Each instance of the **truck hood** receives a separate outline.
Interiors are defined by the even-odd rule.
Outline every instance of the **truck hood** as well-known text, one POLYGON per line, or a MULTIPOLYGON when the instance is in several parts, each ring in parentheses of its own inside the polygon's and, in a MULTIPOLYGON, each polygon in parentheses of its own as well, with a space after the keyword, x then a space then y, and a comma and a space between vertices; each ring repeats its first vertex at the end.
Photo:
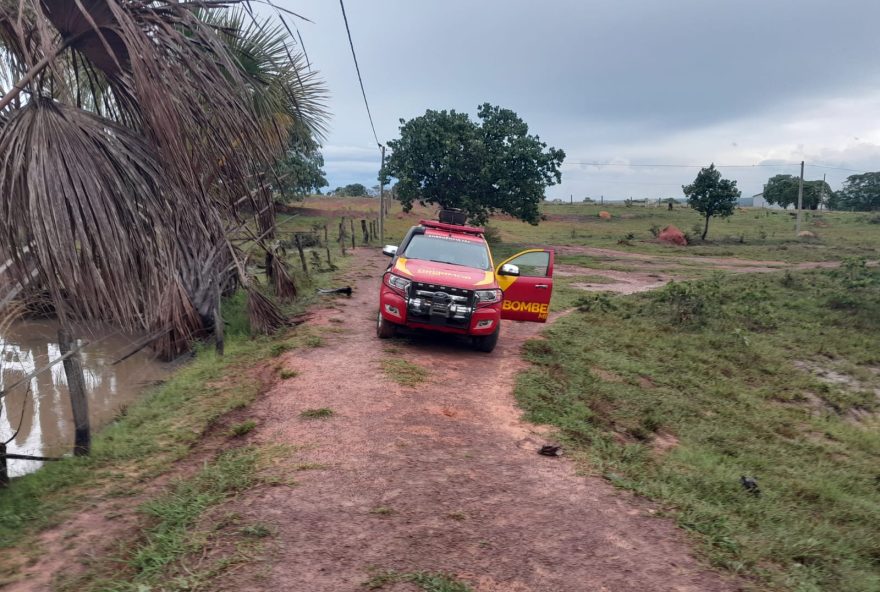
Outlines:
POLYGON ((393 270, 397 274, 414 281, 471 290, 478 289, 492 289, 497 287, 494 272, 467 267, 422 260, 398 257, 393 270))

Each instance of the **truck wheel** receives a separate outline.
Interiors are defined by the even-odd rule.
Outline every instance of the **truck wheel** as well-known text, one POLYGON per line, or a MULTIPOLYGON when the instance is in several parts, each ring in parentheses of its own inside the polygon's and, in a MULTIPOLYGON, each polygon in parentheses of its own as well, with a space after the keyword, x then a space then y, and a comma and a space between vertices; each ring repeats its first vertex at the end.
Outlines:
POLYGON ((383 318, 383 317, 380 311, 378 315, 376 332, 379 339, 386 339, 394 337, 396 332, 396 328, 394 324, 389 322, 383 318))
POLYGON ((500 322, 494 333, 487 336, 474 337, 473 342, 474 348, 478 351, 489 353, 494 350, 498 342, 500 334, 500 322))

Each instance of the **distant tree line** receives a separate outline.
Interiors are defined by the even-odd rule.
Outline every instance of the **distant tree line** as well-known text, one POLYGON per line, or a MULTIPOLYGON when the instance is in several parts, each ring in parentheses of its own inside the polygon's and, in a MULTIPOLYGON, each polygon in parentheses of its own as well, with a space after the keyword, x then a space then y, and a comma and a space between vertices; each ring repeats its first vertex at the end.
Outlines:
MULTIPOLYGON (((817 210, 821 205, 834 210, 854 210, 863 211, 880 210, 880 171, 848 176, 841 190, 836 192, 823 180, 803 181, 803 209, 817 210)), ((791 206, 798 207, 799 178, 792 175, 777 175, 768 179, 763 195, 768 203, 785 208, 791 206)))

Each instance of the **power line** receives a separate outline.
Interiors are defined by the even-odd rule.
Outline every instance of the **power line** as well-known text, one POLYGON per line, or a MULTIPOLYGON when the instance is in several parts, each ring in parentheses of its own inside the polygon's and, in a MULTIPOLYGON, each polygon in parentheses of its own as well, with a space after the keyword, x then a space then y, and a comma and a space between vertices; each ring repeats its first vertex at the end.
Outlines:
MULTIPOLYGON (((669 164, 665 163, 659 164, 634 164, 603 162, 592 162, 566 161, 563 165, 611 166, 628 167, 663 168, 705 168, 706 164, 669 164)), ((756 164, 715 164, 716 168, 741 168, 764 167, 780 167, 799 166, 799 163, 789 163, 771 164, 760 163, 756 164)))
POLYGON ((381 147, 381 142, 379 142, 368 102, 355 51, 346 14, 343 0, 340 0, 340 3, 350 46, 363 98, 373 134, 377 145, 381 147))
MULTIPOLYGON (((647 164, 645 163, 634 163, 630 164, 624 163, 607 162, 585 161, 566 161, 562 165, 577 165, 603 167, 624 167, 628 168, 632 167, 651 168, 705 168, 705 164, 680 164, 658 163, 647 164)), ((715 164, 716 168, 744 168, 767 167, 776 168, 795 167, 799 166, 799 163, 756 163, 754 164, 715 164)), ((858 173, 863 173, 866 171, 823 164, 807 163, 804 166, 858 173)))
POLYGON ((865 171, 828 165, 807 163, 806 166, 811 167, 815 167, 833 170, 837 170, 863 174, 865 173, 865 171))

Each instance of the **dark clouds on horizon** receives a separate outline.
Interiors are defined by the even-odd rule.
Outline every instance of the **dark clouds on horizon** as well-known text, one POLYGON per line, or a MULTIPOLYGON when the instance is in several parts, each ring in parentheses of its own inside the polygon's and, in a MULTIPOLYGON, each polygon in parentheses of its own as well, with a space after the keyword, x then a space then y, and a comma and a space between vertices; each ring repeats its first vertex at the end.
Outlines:
MULTIPOLYGON (((803 1, 608 0, 604 2, 500 0, 386 1, 347 0, 346 9, 380 141, 396 138, 399 118, 411 118, 430 108, 473 112, 484 101, 515 109, 543 140, 566 151, 570 162, 750 164, 760 162, 812 162, 863 170, 880 170, 880 36, 876 32, 880 3, 875 0, 803 1)), ((314 21, 298 23, 312 65, 320 70, 330 90, 331 130, 325 143, 325 162, 331 186, 357 181, 374 185, 378 156, 363 105, 337 1, 275 0, 314 21)), ((549 189, 548 196, 654 197, 680 193, 680 184, 690 182, 697 170, 569 165, 564 168, 563 185, 549 189)), ((798 171, 791 167, 726 170, 724 175, 738 179, 745 195, 757 192, 770 173, 798 171)), ((810 167, 807 176, 820 178, 824 171, 837 186, 850 172, 810 167)))

